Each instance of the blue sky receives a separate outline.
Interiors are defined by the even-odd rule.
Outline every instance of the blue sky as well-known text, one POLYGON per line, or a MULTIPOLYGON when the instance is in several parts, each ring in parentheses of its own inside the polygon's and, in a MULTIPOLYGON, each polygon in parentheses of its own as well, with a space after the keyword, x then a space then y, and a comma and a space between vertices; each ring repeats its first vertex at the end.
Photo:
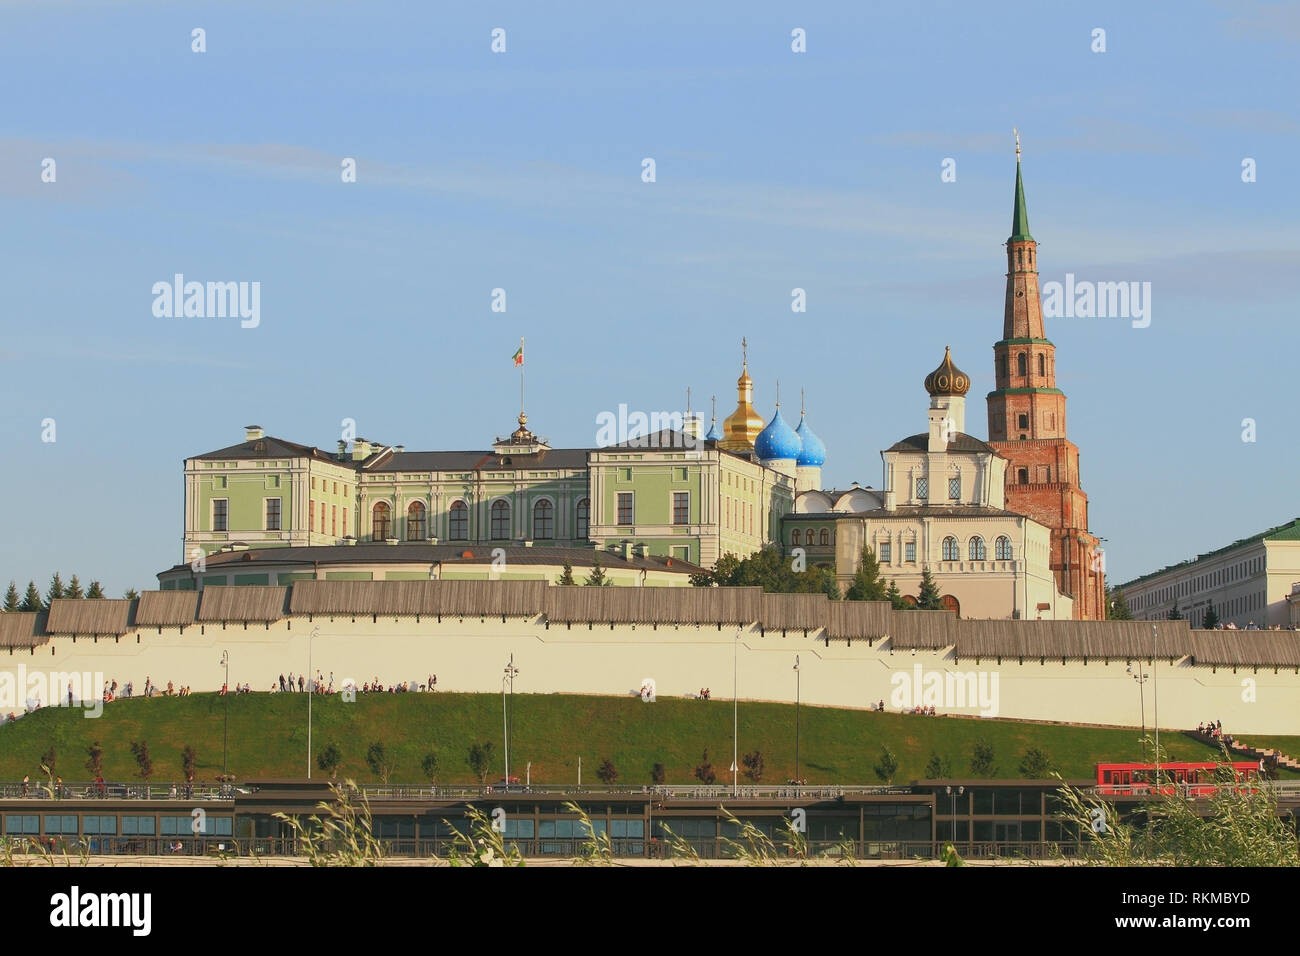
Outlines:
POLYGON ((1095 533, 1105 537, 1111 580, 1120 581, 1296 517, 1293 355, 1300 309, 1297 169, 1300 7, 1273 3, 1051 4, 1022 9, 970 4, 59 3, 5 2, 0 67, 7 107, 0 115, 0 432, 10 456, 1 478, 0 580, 47 582, 54 569, 102 580, 110 593, 156 586, 153 574, 181 559, 183 458, 238 442, 253 421, 277 436, 332 449, 344 417, 365 437, 415 448, 480 448, 512 427, 519 391, 510 356, 526 335, 530 422, 556 445, 591 445, 601 410, 681 408, 688 385, 702 410, 716 393, 720 419, 732 410, 741 336, 748 336, 758 409, 770 416, 778 378, 792 425, 805 387, 810 422, 828 445, 827 485, 881 484, 880 449, 925 428, 924 379, 948 346, 973 381, 967 431, 985 438, 1014 182, 1013 125, 1022 131, 1028 205, 1043 281, 1079 278, 1152 282, 1151 327, 1116 318, 1048 320, 1095 533), (155 318, 151 286, 179 272, 194 280, 261 282, 261 325, 246 330, 234 319, 155 318), (342 158, 357 159, 358 182, 341 183, 342 158), (806 289, 808 313, 790 312, 792 288, 806 289), (508 312, 489 311, 495 287, 507 289, 508 312), (507 52, 490 52, 492 28, 506 29, 507 52), (1241 182, 1242 158, 1257 161, 1258 182, 1241 182), (793 28, 807 31, 807 53, 790 52, 793 28), (43 158, 57 160, 57 182, 40 182, 43 158), (191 52, 192 28, 206 30, 207 53, 191 52), (656 159, 657 182, 641 182, 642 158, 656 159), (56 419, 57 442, 41 442, 42 419, 56 419), (1257 442, 1240 440, 1245 417, 1257 421, 1257 442), (1095 27, 1106 29, 1106 53, 1090 50, 1095 27), (947 157, 956 160, 956 182, 939 178, 947 157))

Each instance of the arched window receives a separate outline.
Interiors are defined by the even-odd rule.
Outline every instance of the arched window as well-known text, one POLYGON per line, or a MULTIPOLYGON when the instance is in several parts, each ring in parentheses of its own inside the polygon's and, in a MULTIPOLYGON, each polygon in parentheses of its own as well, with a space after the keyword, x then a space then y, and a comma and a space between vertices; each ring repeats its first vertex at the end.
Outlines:
POLYGON ((942 560, 947 561, 960 561, 958 540, 955 537, 949 536, 942 541, 942 560))
POLYGON ((822 529, 820 533, 820 545, 825 546, 830 545, 830 533, 828 529, 822 529))
POLYGON ((506 501, 498 499, 491 505, 491 538, 497 540, 510 538, 510 506, 506 501))
POLYGON ((576 511, 576 516, 575 537, 580 540, 587 539, 589 532, 590 502, 586 497, 578 501, 576 511))
POLYGON ((805 540, 809 546, 813 545, 815 540, 814 535, 814 530, 811 528, 807 528, 805 540))
POLYGON ((1012 560, 1012 550, 1011 543, 1008 537, 1004 536, 1000 536, 996 539, 995 546, 995 558, 998 560, 1012 560))
POLYGON ((982 561, 986 560, 986 550, 985 543, 981 536, 975 536, 970 539, 968 548, 969 560, 974 561, 982 561))
POLYGON ((533 539, 550 539, 554 538, 553 507, 551 501, 544 499, 535 502, 533 518, 533 539))
POLYGON ((950 611, 960 618, 960 605, 957 599, 953 595, 946 594, 941 597, 940 602, 943 609, 950 611))
POLYGON ((407 532, 406 537, 408 541, 416 541, 423 540, 426 536, 426 510, 423 502, 415 501, 408 506, 407 517, 407 532))
POLYGON ((1027 375, 1027 354, 1022 352, 1017 354, 1017 363, 1018 375, 1023 377, 1027 375))
POLYGON ((1006 355, 998 356, 998 375, 999 379, 1004 380, 1007 378, 1007 372, 1008 368, 1006 355))
POLYGON ((801 533, 798 529, 794 529, 792 533, 792 545, 799 546, 801 542, 801 533))
POLYGON ((468 540, 468 509, 464 501, 457 500, 451 506, 449 516, 449 539, 457 541, 468 540))
POLYGON ((1038 372, 1038 376, 1045 376, 1045 357, 1042 353, 1037 356, 1038 372))
POLYGON ((384 540, 390 537, 391 531, 391 509, 387 502, 380 502, 376 504, 372 511, 373 540, 384 540))

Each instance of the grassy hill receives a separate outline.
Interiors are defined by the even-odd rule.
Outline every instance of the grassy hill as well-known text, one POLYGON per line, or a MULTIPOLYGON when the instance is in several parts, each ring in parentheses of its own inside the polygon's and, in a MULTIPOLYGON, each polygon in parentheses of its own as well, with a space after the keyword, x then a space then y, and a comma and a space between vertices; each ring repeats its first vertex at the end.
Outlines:
MULTIPOLYGON (((295 694, 230 696, 200 693, 189 697, 121 700, 108 704, 99 719, 86 719, 80 709, 47 708, 0 729, 0 780, 40 779, 39 757, 54 746, 57 773, 70 782, 90 777, 84 767, 87 745, 98 739, 104 750, 104 778, 122 781, 137 776, 129 743, 147 741, 157 781, 181 780, 181 750, 188 745, 196 748, 199 780, 210 781, 222 770, 223 714, 229 704, 229 770, 243 779, 306 775, 307 696, 295 694)), ((512 773, 522 777, 529 761, 533 783, 576 783, 578 758, 582 758, 584 784, 595 784, 601 760, 612 759, 621 784, 649 784, 654 763, 663 763, 669 783, 691 783, 705 748, 719 780, 730 780, 732 711, 730 701, 663 700, 648 705, 635 698, 518 694, 513 697, 512 773)), ((804 706, 801 710, 800 752, 803 776, 813 783, 879 783, 873 769, 885 744, 898 756, 897 782, 921 778, 931 751, 951 760, 952 776, 969 776, 972 747, 981 737, 992 743, 997 776, 1015 777, 1025 750, 1040 747, 1067 778, 1092 778, 1097 761, 1140 759, 1139 730, 1065 727, 1000 721, 904 715, 804 706)), ((313 748, 317 752, 332 742, 343 754, 339 774, 374 783, 364 757, 371 742, 382 741, 394 765, 393 782, 422 782, 421 759, 432 749, 440 758, 439 782, 471 782, 474 778, 465 760, 470 743, 490 741, 494 747, 492 780, 502 773, 502 702, 499 694, 365 694, 349 705, 337 696, 313 699, 313 748)), ((739 709, 740 753, 759 749, 765 761, 763 782, 783 782, 795 774, 794 706, 786 704, 742 702, 739 709)), ((1172 759, 1210 759, 1213 751, 1181 735, 1168 732, 1160 740, 1172 759)), ((1300 751, 1300 738, 1269 739, 1289 753, 1300 751)))

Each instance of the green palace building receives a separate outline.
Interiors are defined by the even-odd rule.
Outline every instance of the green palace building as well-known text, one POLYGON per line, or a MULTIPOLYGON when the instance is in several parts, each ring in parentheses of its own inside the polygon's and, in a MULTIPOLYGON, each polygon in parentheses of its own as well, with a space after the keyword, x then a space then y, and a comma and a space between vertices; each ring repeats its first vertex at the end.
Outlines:
POLYGON ((753 384, 745 360, 737 386, 737 406, 719 431, 716 419, 704 435, 700 418, 689 410, 672 427, 604 447, 555 448, 532 432, 522 411, 515 431, 481 450, 409 452, 403 445, 358 439, 331 451, 267 435, 261 426, 246 426, 243 442, 186 459, 184 561, 159 575, 162 588, 184 588, 215 584, 278 584, 304 576, 382 579, 437 576, 440 558, 488 557, 499 549, 507 564, 530 548, 552 555, 557 566, 569 560, 576 572, 599 552, 687 585, 687 573, 711 566, 725 552, 745 556, 781 539, 781 523, 800 492, 820 488, 825 448, 802 418, 796 429, 784 422, 779 405, 766 425, 753 406, 753 384), (231 575, 216 571, 240 556, 270 568, 231 575), (347 565, 347 574, 321 571, 320 565, 347 565))

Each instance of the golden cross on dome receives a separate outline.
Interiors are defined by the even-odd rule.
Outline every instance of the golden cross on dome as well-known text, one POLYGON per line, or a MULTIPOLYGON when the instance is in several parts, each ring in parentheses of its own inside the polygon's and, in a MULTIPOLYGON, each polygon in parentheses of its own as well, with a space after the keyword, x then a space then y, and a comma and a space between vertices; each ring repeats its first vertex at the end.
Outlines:
POLYGON ((747 338, 742 337, 742 359, 743 363, 747 368, 747 338))

